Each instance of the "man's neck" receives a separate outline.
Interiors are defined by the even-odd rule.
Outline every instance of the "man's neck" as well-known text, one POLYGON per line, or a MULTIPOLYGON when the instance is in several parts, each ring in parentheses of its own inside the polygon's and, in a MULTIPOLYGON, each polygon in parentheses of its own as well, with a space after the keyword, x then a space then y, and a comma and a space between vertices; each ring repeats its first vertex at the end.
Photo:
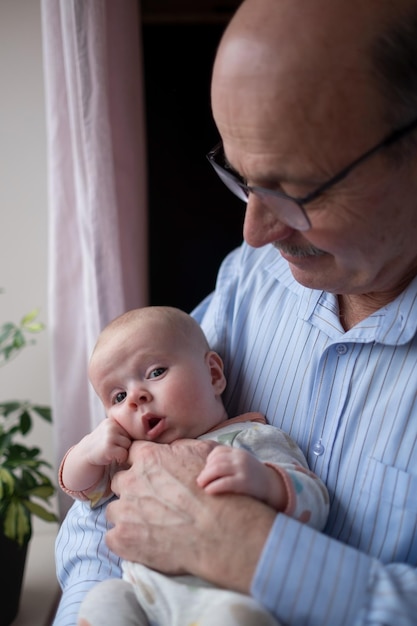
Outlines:
POLYGON ((346 331, 350 329, 357 324, 378 310, 386 306, 400 295, 417 275, 417 271, 413 269, 404 278, 395 289, 365 294, 340 294, 337 296, 339 305, 339 317, 341 324, 346 331))
POLYGON ((364 294, 342 295, 338 295, 339 311, 339 318, 342 326, 347 331, 363 320, 395 299, 401 292, 401 290, 397 292, 388 294, 364 294))

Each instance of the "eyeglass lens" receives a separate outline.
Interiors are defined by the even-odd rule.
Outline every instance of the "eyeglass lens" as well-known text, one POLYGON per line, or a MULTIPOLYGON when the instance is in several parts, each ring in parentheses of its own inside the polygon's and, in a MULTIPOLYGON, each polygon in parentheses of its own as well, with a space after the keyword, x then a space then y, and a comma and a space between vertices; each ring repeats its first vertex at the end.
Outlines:
POLYGON ((221 166, 212 159, 210 161, 212 165, 219 177, 229 190, 241 200, 247 203, 250 192, 260 199, 263 204, 268 207, 271 211, 275 212, 280 220, 292 228, 302 231, 310 229, 310 223, 301 206, 294 200, 271 190, 271 194, 266 190, 250 187, 237 179, 233 174, 228 172, 221 166))

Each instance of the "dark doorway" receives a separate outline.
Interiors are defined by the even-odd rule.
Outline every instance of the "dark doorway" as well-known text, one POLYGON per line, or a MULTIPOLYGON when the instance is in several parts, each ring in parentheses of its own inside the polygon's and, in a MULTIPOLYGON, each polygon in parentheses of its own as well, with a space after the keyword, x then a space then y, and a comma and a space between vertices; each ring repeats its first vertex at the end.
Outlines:
POLYGON ((216 48, 226 24, 226 18, 212 21, 204 19, 174 20, 166 19, 150 20, 145 18, 142 25, 145 78, 149 184, 150 303, 177 306, 189 311, 213 289, 218 268, 225 255, 241 243, 244 205, 231 194, 217 178, 205 155, 219 139, 212 117, 210 103, 210 83, 212 66, 216 48))

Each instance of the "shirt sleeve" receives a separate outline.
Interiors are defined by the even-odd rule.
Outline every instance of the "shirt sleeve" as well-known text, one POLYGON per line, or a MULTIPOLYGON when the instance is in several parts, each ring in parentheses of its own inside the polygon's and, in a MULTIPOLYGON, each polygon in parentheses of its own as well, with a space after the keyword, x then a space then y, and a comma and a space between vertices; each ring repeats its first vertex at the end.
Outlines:
POLYGON ((385 565, 376 559, 321 533, 282 514, 278 514, 272 530, 264 547, 252 584, 251 593, 279 619, 288 624, 302 624, 306 626, 357 626, 374 625, 411 626, 416 623, 417 607, 417 573, 415 568, 402 564, 385 565))
POLYGON ((105 542, 105 535, 110 527, 106 520, 105 511, 106 505, 92 509, 88 502, 76 501, 69 510, 59 530, 55 546, 55 556, 57 577, 62 590, 62 595, 54 621, 52 626, 72 626, 76 624, 79 607, 85 595, 97 582, 110 578, 121 578, 121 560, 107 546, 105 542))

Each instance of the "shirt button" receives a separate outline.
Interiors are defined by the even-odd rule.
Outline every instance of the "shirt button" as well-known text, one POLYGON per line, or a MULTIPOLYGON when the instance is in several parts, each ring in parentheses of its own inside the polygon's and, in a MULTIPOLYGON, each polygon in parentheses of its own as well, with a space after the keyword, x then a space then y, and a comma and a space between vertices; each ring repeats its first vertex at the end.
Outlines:
POLYGON ((336 351, 338 355, 344 355, 347 353, 348 349, 346 345, 344 344, 338 344, 336 348, 336 351))
POLYGON ((325 450, 324 446, 323 446, 321 438, 314 443, 314 444, 312 448, 312 451, 314 455, 319 456, 323 455, 325 450))

